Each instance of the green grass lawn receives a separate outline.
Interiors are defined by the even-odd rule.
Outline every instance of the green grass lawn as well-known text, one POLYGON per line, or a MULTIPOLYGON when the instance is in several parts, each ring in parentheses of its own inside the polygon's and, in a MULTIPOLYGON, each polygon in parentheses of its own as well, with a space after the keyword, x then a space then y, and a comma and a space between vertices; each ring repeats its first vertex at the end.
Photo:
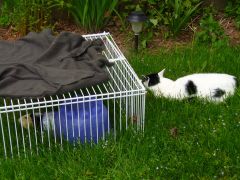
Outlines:
MULTIPOLYGON (((110 140, 92 147, 88 146, 82 146, 76 149, 69 148, 69 150, 63 151, 54 150, 44 152, 38 156, 34 155, 24 159, 24 157, 4 160, 3 156, 0 162, 0 179, 11 179, 15 178, 24 179, 88 179, 92 178, 121 179, 153 179, 157 178, 176 179, 190 179, 195 178, 203 179, 226 178, 239 179, 240 175, 240 93, 239 89, 236 94, 225 102, 220 104, 213 104, 195 100, 190 102, 186 101, 174 101, 166 99, 153 97, 150 93, 147 94, 146 105, 146 109, 145 130, 144 135, 137 133, 133 130, 126 131, 117 142, 110 140), (178 129, 178 135, 175 137, 171 137, 170 130, 175 127, 178 129)), ((226 47, 216 48, 202 47, 186 48, 187 47, 168 50, 161 50, 157 53, 142 53, 138 55, 130 55, 129 60, 138 75, 160 71, 161 69, 166 68, 165 76, 174 79, 191 73, 200 72, 217 72, 228 73, 237 76, 240 80, 240 48, 226 47)))

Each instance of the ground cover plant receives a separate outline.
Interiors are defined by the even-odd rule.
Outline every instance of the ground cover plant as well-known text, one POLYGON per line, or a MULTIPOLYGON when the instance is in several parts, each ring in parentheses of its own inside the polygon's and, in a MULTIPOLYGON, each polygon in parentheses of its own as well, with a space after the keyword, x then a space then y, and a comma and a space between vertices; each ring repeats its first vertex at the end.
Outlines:
POLYGON ((149 20, 145 23, 144 32, 141 41, 142 47, 146 48, 148 43, 152 41, 156 35, 161 35, 165 38, 176 38, 184 29, 188 29, 189 24, 197 15, 202 14, 202 10, 201 5, 203 4, 201 0, 185 0, 181 1, 177 0, 142 0, 131 2, 125 0, 119 4, 118 9, 118 17, 120 17, 122 23, 125 30, 126 30, 126 22, 124 21, 130 12, 136 10, 142 10, 147 16, 149 20))
POLYGON ((117 5, 118 1, 116 0, 106 0, 102 1, 86 0, 78 1, 80 0, 68 0, 70 1, 64 0, 66 1, 58 0, 54 0, 56 1, 54 4, 63 8, 67 9, 69 12, 74 18, 76 23, 82 27, 89 31, 94 32, 98 31, 104 27, 111 16, 117 5))
MULTIPOLYGON (((220 104, 215 104, 204 102, 197 100, 189 101, 177 101, 160 98, 155 98, 151 93, 147 93, 146 108, 145 130, 144 134, 138 133, 133 129, 123 133, 116 142, 110 139, 92 147, 85 145, 75 148, 70 147, 64 151, 61 151, 57 148, 51 151, 47 150, 42 153, 38 156, 34 155, 27 158, 23 157, 5 160, 2 156, 0 162, 0 175, 2 179, 11 179, 15 178, 22 179, 89 179, 93 178, 100 179, 143 179, 168 178, 175 179, 190 179, 194 178, 205 179, 223 178, 224 179, 237 179, 240 175, 240 158, 239 156, 240 142, 239 138, 240 134, 240 91, 238 90, 234 96, 230 98, 225 102, 220 104)), ((239 47, 222 46, 213 48, 198 46, 192 46, 188 47, 174 48, 170 50, 160 50, 154 53, 141 52, 140 54, 134 54, 128 57, 131 64, 138 75, 156 72, 166 67, 166 76, 173 79, 180 77, 187 74, 199 72, 222 72, 232 74, 236 76, 240 79, 239 68, 240 70, 240 62, 239 47)))
POLYGON ((196 43, 210 45, 217 46, 221 46, 222 43, 224 45, 228 43, 228 39, 223 29, 220 25, 218 21, 215 20, 213 14, 210 13, 210 14, 203 16, 201 20, 200 21, 200 29, 195 35, 194 40, 196 43))
POLYGON ((52 23, 52 11, 51 4, 52 6, 52 1, 40 0, 5 0, 7 1, 3 1, 0 7, 0 26, 6 26, 13 25, 15 30, 19 32, 22 35, 24 35, 31 31, 40 31, 44 28, 50 28, 52 27, 54 23, 52 23))
POLYGON ((239 29, 240 27, 240 2, 236 0, 230 0, 229 2, 228 0, 228 4, 225 10, 225 12, 228 16, 232 16, 235 20, 236 25, 239 29))

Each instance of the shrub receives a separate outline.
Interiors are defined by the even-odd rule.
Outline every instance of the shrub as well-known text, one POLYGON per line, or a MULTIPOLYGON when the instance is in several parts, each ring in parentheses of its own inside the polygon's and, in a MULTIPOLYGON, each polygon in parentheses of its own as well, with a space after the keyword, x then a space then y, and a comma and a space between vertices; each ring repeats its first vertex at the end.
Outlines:
POLYGON ((229 16, 233 16, 235 19, 236 24, 237 28, 239 28, 240 30, 240 1, 238 0, 232 0, 228 1, 228 4, 225 10, 225 13, 229 16))
POLYGON ((102 1, 96 0, 67 0, 69 1, 63 0, 55 0, 55 4, 67 9, 69 12, 74 18, 77 24, 89 31, 96 31, 100 30, 104 27, 114 11, 118 1, 116 0, 100 0, 102 1))
POLYGON ((190 20, 198 8, 200 6, 201 2, 194 5, 189 1, 173 0, 175 1, 170 0, 165 2, 167 2, 169 9, 169 10, 166 14, 167 21, 169 29, 171 33, 171 36, 175 37, 175 36, 179 34, 182 29, 186 27, 187 24, 190 20))
MULTIPOLYGON (((142 10, 144 10, 149 20, 145 25, 144 32, 142 36, 142 46, 145 47, 147 46, 147 42, 151 40, 155 34, 163 33, 164 38, 172 37, 176 37, 180 33, 182 29, 186 28, 189 22, 193 17, 195 15, 199 12, 199 8, 201 4, 201 0, 141 0, 135 3, 135 7, 140 6, 142 10)), ((131 5, 134 3, 128 3, 128 8, 124 7, 129 11, 134 10, 131 5)), ((120 15, 125 15, 125 12, 120 11, 120 15)), ((126 0, 124 1, 127 5, 126 0)))
POLYGON ((42 0, 5 0, 1 8, 1 15, 0 21, 1 25, 7 25, 12 24, 15 29, 21 33, 23 35, 29 32, 30 31, 39 31, 46 27, 48 27, 52 26, 51 23, 51 10, 50 6, 52 1, 42 0))
POLYGON ((158 27, 163 25, 167 27, 169 31, 169 33, 167 33, 167 37, 170 36, 174 37, 178 35, 181 31, 183 29, 184 29, 193 16, 197 11, 201 3, 200 0, 148 0, 143 0, 140 5, 142 9, 146 9, 148 17, 149 17, 150 21, 154 26, 158 26, 158 27))
POLYGON ((9 26, 11 21, 10 18, 11 20, 11 16, 9 14, 9 5, 7 3, 3 3, 0 9, 0 26, 5 27, 9 26))
POLYGON ((195 38, 195 42, 199 44, 218 45, 225 44, 229 41, 228 40, 224 32, 223 28, 219 25, 218 21, 215 20, 212 13, 211 13, 202 17, 202 18, 200 21, 200 31, 196 33, 195 38))

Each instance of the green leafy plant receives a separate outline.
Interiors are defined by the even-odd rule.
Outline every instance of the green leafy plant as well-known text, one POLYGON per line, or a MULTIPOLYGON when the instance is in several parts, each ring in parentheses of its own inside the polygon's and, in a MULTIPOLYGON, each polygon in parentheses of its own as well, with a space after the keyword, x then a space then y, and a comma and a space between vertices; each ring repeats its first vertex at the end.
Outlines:
MULTIPOLYGON (((145 25, 144 32, 141 39, 142 39, 141 43, 143 48, 147 47, 148 42, 151 41, 154 36, 162 34, 164 38, 172 37, 176 37, 180 33, 182 29, 186 28, 189 22, 193 17, 195 15, 200 11, 201 0, 142 0, 136 1, 135 6, 139 5, 146 14, 149 20, 145 25)), ((121 14, 124 13, 120 10, 121 14)), ((130 9, 133 10, 135 9, 130 9)))
POLYGON ((228 41, 228 40, 224 32, 223 28, 219 25, 218 21, 216 21, 211 13, 207 15, 206 15, 201 19, 200 24, 200 31, 196 33, 195 38, 195 42, 199 44, 203 44, 216 45, 226 44, 228 41))
POLYGON ((51 14, 52 10, 50 7, 52 1, 42 0, 6 0, 5 2, 4 0, 1 10, 1 15, 0 22, 2 22, 2 25, 7 25, 12 24, 13 27, 19 32, 23 35, 29 32, 30 31, 39 31, 46 27, 50 27, 51 25, 51 18, 52 18, 51 14))
POLYGON ((14 7, 14 16, 13 23, 16 24, 16 28, 23 34, 25 34, 30 31, 39 31, 43 29, 43 28, 50 27, 51 25, 51 9, 49 8, 51 1, 43 0, 17 0, 19 1, 19 5, 14 7))
POLYGON ((167 26, 165 27, 167 27, 169 31, 168 32, 164 32, 166 37, 170 36, 174 37, 178 35, 181 31, 183 29, 184 29, 193 16, 197 13, 199 8, 201 4, 200 0, 148 0, 142 0, 140 5, 142 8, 147 10, 147 14, 151 23, 152 23, 153 27, 167 26))
POLYGON ((103 28, 104 27, 114 11, 118 1, 116 0, 104 0, 100 1, 92 0, 68 0, 70 1, 56 0, 56 4, 60 5, 68 10, 70 13, 75 19, 76 23, 87 30, 92 31, 97 31, 103 28))
POLYGON ((5 3, 4 2, 0 8, 0 26, 5 27, 9 26, 11 21, 10 19, 11 19, 10 15, 9 14, 9 9, 8 4, 5 3))
POLYGON ((133 11, 139 6, 144 12, 148 18, 148 22, 144 26, 144 31, 141 36, 141 43, 143 48, 147 47, 148 42, 151 41, 154 36, 157 35, 163 34, 164 37, 176 37, 180 33, 182 29, 186 28, 186 27, 189 22, 193 17, 195 15, 200 12, 201 0, 140 0, 134 1, 126 0, 122 0, 119 4, 117 8, 118 15, 125 26, 130 24, 126 20, 127 15, 132 11, 133 11))
POLYGON ((175 37, 175 36, 179 34, 182 29, 186 27, 187 24, 190 20, 193 14, 194 14, 201 4, 201 2, 194 5, 191 4, 190 1, 172 0, 171 0, 166 1, 166 2, 172 11, 170 11, 166 12, 167 21, 169 29, 171 32, 171 36, 175 37), (185 1, 185 5, 184 3, 185 1))
POLYGON ((228 1, 228 4, 225 10, 225 13, 229 16, 233 16, 235 19, 236 24, 237 28, 239 28, 240 30, 240 1, 238 0, 232 0, 228 1))

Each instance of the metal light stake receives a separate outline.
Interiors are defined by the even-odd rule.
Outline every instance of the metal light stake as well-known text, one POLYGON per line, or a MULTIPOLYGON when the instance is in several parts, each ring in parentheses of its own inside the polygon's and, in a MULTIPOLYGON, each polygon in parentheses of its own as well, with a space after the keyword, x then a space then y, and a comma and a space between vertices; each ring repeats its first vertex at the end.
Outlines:
POLYGON ((143 22, 147 20, 147 18, 143 12, 141 11, 133 11, 135 12, 131 12, 129 16, 127 18, 130 23, 131 23, 133 32, 135 33, 135 50, 138 51, 138 45, 139 39, 139 35, 142 30, 143 24, 143 22))

